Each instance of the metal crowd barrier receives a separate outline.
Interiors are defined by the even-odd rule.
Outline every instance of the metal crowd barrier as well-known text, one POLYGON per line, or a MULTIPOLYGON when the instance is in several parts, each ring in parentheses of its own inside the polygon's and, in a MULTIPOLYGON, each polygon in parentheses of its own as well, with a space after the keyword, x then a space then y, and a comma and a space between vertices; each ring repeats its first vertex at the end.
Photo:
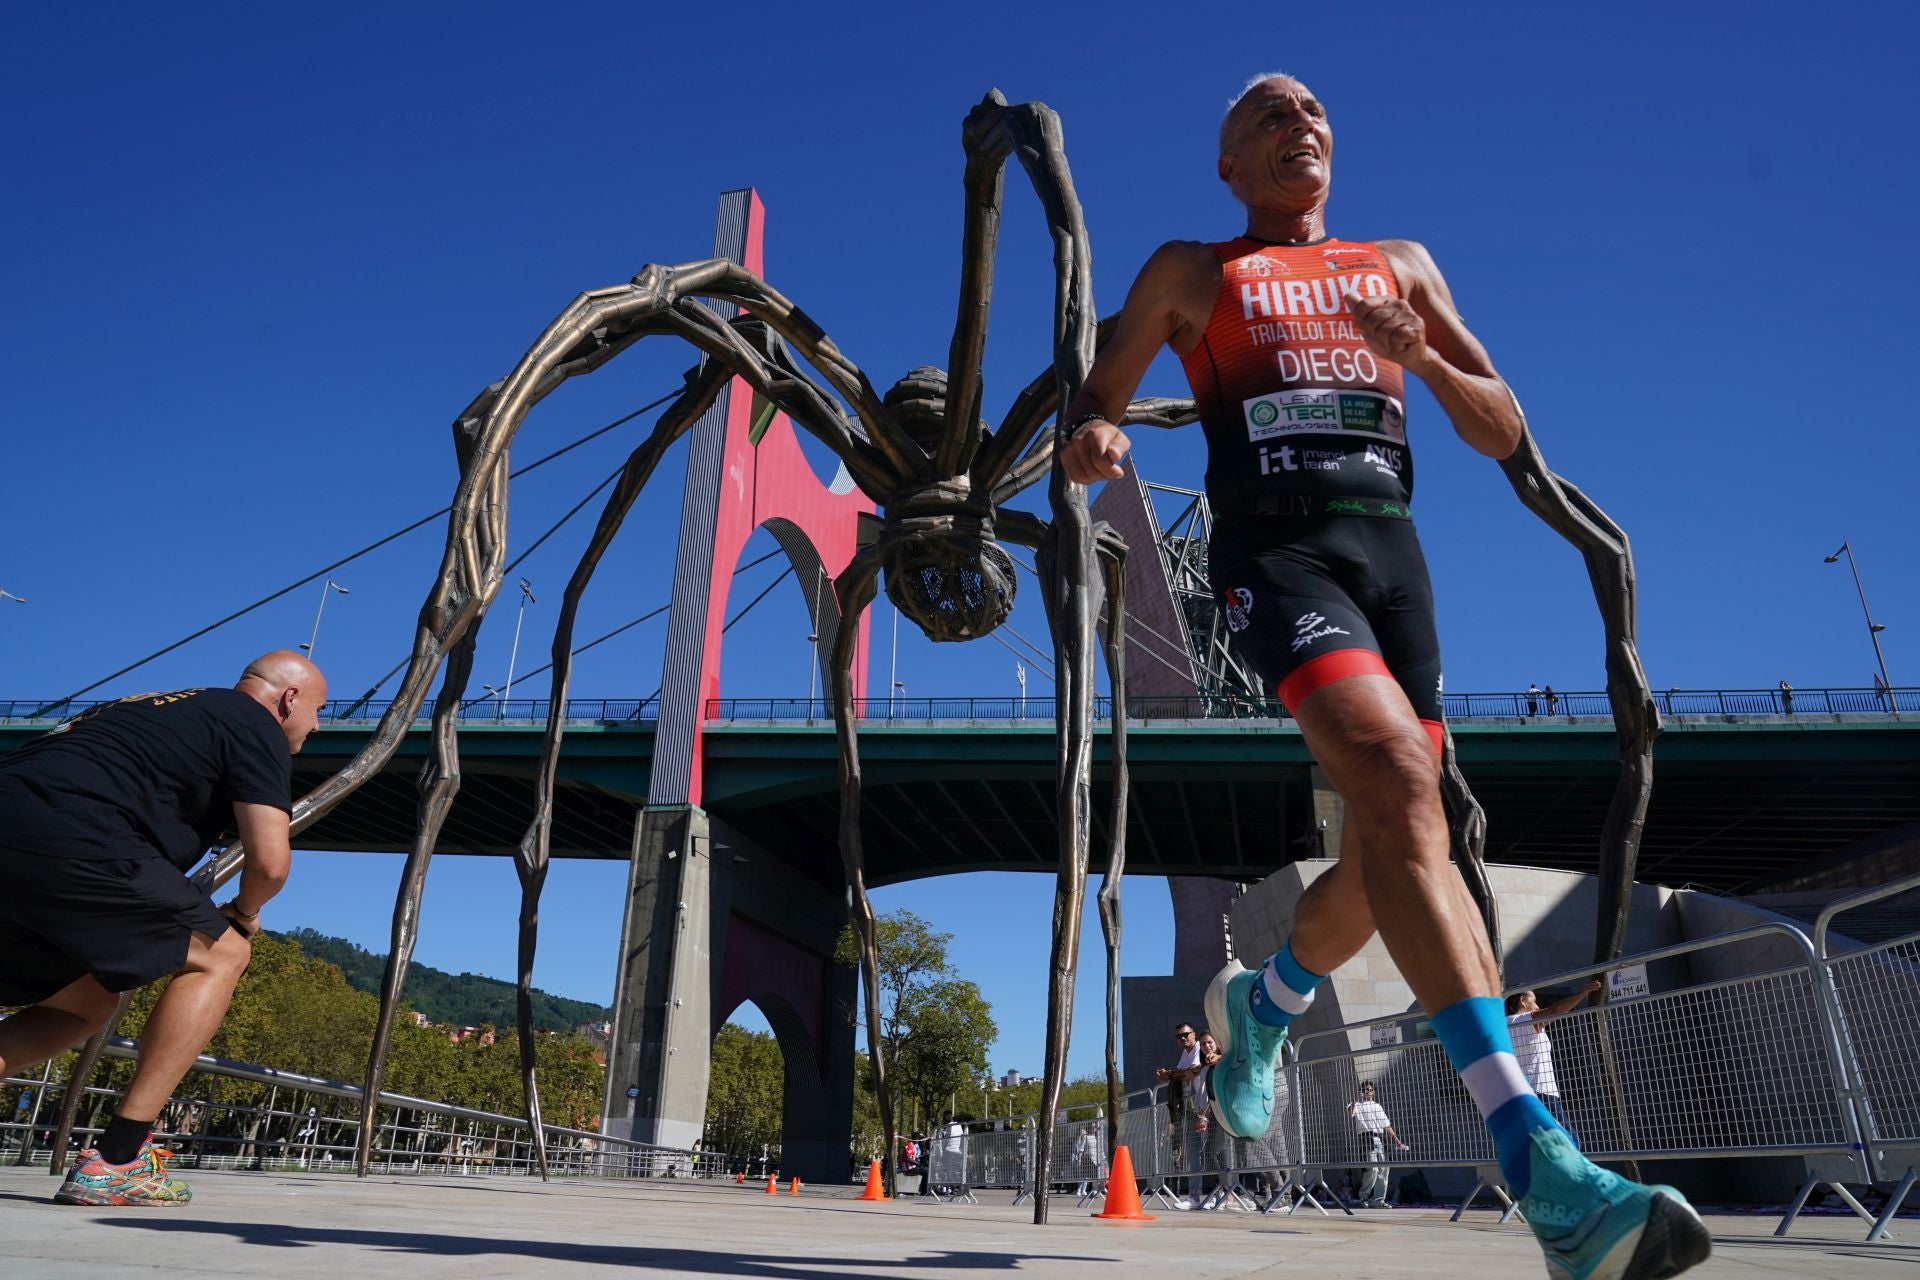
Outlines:
MULTIPOLYGON (((1879 1241, 1920 1176, 1920 931, 1834 955, 1834 920, 1849 910, 1920 888, 1920 873, 1842 898, 1828 905, 1816 919, 1813 941, 1833 997, 1838 1034, 1853 1066, 1858 1092, 1856 1102, 1870 1169, 1877 1180, 1898 1182, 1866 1238, 1879 1241)), ((1792 1209, 1797 1211, 1812 1187, 1803 1187, 1792 1209)))
MULTIPOLYGON (((1920 1175, 1920 933, 1831 956, 1827 925, 1844 910, 1920 886, 1916 876, 1832 904, 1816 926, 1817 942, 1787 923, 1769 923, 1547 976, 1515 990, 1566 986, 1631 965, 1653 965, 1725 947, 1771 943, 1781 967, 1607 1002, 1553 1018, 1548 1025, 1559 1092, 1550 1100, 1587 1154, 1599 1161, 1800 1157, 1809 1175, 1776 1230, 1784 1235, 1816 1185, 1826 1183, 1879 1240, 1920 1175), (1846 1184, 1898 1182, 1877 1219, 1864 1208, 1846 1184)), ((1450 1166, 1475 1172, 1477 1183, 1453 1215, 1456 1221, 1488 1187, 1500 1198, 1503 1221, 1518 1211, 1503 1187, 1491 1139, 1468 1093, 1420 1013, 1347 1024, 1290 1039, 1276 1082, 1274 1121, 1261 1139, 1206 1142, 1173 1132, 1163 1088, 1127 1094, 1120 1128, 1144 1196, 1172 1206, 1186 1196, 1206 1207, 1258 1211, 1351 1208, 1336 1185, 1342 1170, 1379 1172, 1378 1198, 1394 1172, 1450 1166), (1406 1150, 1369 1141, 1347 1111, 1366 1080, 1406 1150)), ((933 1182, 961 1198, 982 1187, 1029 1188, 1034 1117, 1023 1117, 1016 1128, 969 1132, 935 1150, 933 1182)), ((1048 1183, 1096 1198, 1108 1167, 1103 1109, 1069 1111, 1058 1123, 1048 1183)))
MULTIPOLYGON (((174 1151, 176 1168, 349 1172, 354 1166, 362 1091, 358 1086, 202 1055, 156 1123, 155 1142, 174 1151), (242 1081, 267 1088, 264 1100, 244 1102, 221 1099, 223 1081, 242 1081)), ((382 1091, 370 1166, 375 1172, 475 1176, 538 1174, 526 1120, 382 1091)), ((550 1175, 604 1178, 709 1178, 727 1174, 724 1157, 704 1150, 663 1147, 550 1124, 544 1126, 550 1175)), ((22 1090, 0 1128, 0 1157, 22 1166, 48 1163, 48 1139, 66 1082, 52 1079, 50 1063, 37 1077, 12 1077, 0 1082, 22 1090)), ((118 1036, 106 1045, 106 1057, 135 1057, 134 1043, 118 1036)), ((89 1085, 88 1094, 112 1100, 118 1091, 89 1085)), ((77 1127, 75 1138, 97 1136, 98 1128, 77 1127)))

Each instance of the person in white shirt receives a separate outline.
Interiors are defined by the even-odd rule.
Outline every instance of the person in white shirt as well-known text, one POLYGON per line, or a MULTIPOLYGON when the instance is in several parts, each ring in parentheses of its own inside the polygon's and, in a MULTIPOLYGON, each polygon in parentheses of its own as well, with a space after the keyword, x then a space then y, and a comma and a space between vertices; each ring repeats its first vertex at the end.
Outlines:
MULTIPOLYGON (((1190 1085, 1203 1069, 1198 1038, 1191 1024, 1183 1022, 1176 1027, 1175 1033, 1180 1055, 1174 1068, 1156 1068, 1155 1078, 1169 1085, 1167 1100, 1170 1143, 1170 1151, 1182 1170, 1197 1170, 1201 1151, 1201 1139, 1192 1129, 1193 1115, 1189 1110, 1190 1085)), ((1193 1193, 1195 1179, 1176 1179, 1182 1193, 1176 1204, 1181 1209, 1191 1208, 1196 1199, 1193 1193)), ((1198 1110, 1206 1109, 1204 1099, 1198 1110)))
POLYGON ((1572 994, 1546 1007, 1541 1006, 1534 991, 1524 990, 1507 997, 1506 1008, 1516 1059, 1529 1084, 1556 1121, 1571 1134, 1574 1130, 1563 1105, 1554 1065, 1551 1039, 1543 1024, 1548 1020, 1568 1013, 1601 988, 1600 980, 1592 979, 1572 994))
POLYGON ((1360 1167, 1360 1183, 1354 1195, 1366 1207, 1387 1208, 1388 1173, 1384 1165, 1386 1159, 1385 1142, 1390 1139, 1401 1152, 1411 1149, 1395 1131, 1387 1114, 1376 1099, 1376 1086, 1371 1080, 1360 1083, 1355 1099, 1347 1109, 1347 1114, 1355 1123, 1359 1158, 1365 1163, 1360 1167))

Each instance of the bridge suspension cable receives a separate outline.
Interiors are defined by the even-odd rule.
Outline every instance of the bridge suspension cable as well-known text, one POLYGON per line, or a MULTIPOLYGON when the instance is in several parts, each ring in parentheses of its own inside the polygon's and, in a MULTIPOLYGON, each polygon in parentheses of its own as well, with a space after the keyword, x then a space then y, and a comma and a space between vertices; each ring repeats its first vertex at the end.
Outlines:
MULTIPOLYGON (((450 506, 441 508, 221 618, 63 697, 44 704, 35 714, 43 715, 206 635, 424 526, 449 512, 450 506)), ((523 476, 660 406, 682 394, 682 389, 675 389, 592 431, 511 473, 509 479, 523 476)))

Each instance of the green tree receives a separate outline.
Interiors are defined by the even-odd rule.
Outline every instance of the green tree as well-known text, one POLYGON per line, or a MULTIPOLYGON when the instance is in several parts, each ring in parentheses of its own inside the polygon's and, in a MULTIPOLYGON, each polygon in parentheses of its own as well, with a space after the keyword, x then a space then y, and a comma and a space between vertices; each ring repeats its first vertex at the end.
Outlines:
POLYGON ((783 1130, 785 1067, 781 1049, 772 1034, 750 1031, 729 1021, 714 1037, 705 1125, 705 1145, 739 1156, 758 1157, 764 1148, 778 1148, 783 1130))
MULTIPOLYGON (((377 1016, 377 997, 353 987, 338 966, 306 953, 296 940, 263 933, 254 937, 250 964, 236 987, 229 1009, 206 1052, 213 1055, 356 1084, 363 1075, 377 1016)), ((444 1027, 418 1026, 404 1004, 390 1040, 385 1086, 389 1092, 509 1115, 522 1114, 523 1098, 513 1027, 507 1025, 492 1045, 472 1036, 455 1045, 444 1027)), ((553 1124, 590 1129, 597 1127, 604 1071, 586 1040, 570 1032, 536 1036, 536 1063, 545 1119, 553 1124)), ((228 1104, 256 1104, 267 1100, 272 1086, 242 1081, 189 1076, 182 1090, 228 1104)), ((166 984, 158 982, 135 993, 120 1024, 119 1033, 137 1039, 166 984)), ((116 1059, 103 1065, 98 1080, 110 1087, 125 1088, 135 1064, 116 1059)), ((257 1122, 244 1122, 237 1135, 252 1142, 257 1122)), ((328 1109, 342 1118, 354 1111, 353 1104, 342 1102, 328 1109)), ((384 1110, 379 1123, 388 1124, 393 1116, 384 1110)), ((336 1129, 325 1140, 337 1139, 344 1130, 336 1129)))
MULTIPOLYGON (((998 1032, 988 1003, 974 982, 959 977, 948 960, 949 933, 938 933, 913 912, 903 909, 878 917, 876 924, 881 1024, 877 1038, 896 1101, 896 1126, 911 1128, 915 1114, 929 1118, 944 1112, 956 1095, 975 1087, 987 1072, 987 1052, 998 1032)), ((843 963, 857 963, 858 949, 850 928, 842 930, 835 958, 843 963)), ((857 1027, 864 1000, 847 1014, 857 1027)), ((856 1085, 856 1112, 860 1090, 856 1085)))

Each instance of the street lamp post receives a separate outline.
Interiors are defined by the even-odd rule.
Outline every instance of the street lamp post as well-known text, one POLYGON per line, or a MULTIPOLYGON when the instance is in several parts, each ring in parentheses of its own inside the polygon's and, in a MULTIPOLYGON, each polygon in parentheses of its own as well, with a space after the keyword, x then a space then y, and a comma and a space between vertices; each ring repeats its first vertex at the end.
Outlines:
POLYGON ((897 663, 898 637, 900 612, 896 604, 893 611, 889 679, 889 721, 893 720, 895 713, 896 692, 901 686, 897 678, 897 663))
POLYGON ((521 595, 506 681, 500 700, 500 718, 504 718, 505 702, 510 697, 514 676, 514 671, 517 660, 517 652, 526 605, 530 603, 537 603, 532 591, 530 581, 524 577, 520 577, 519 584, 521 595))
POLYGON ((810 631, 808 637, 811 648, 807 702, 807 719, 810 724, 814 718, 813 708, 818 670, 819 648, 819 629, 818 624, 821 586, 824 580, 824 569, 817 567, 815 588, 810 616, 810 631))
POLYGON ((1854 580, 1878 666, 1880 678, 1885 687, 1889 710, 1897 714, 1898 710, 1897 703, 1877 634, 1886 629, 1884 625, 1874 622, 1867 601, 1855 557, 1847 539, 1837 551, 1824 559, 1824 563, 1831 564, 1837 562, 1843 554, 1846 558, 1854 580))
POLYGON ((309 642, 300 646, 307 654, 311 662, 317 642, 317 637, 326 602, 330 593, 350 594, 349 590, 329 578, 323 587, 309 642))
POLYGON ((1024 703, 1026 695, 1026 681, 1027 671, 1023 663, 1016 659, 1016 676, 1020 691, 1019 710, 1016 715, 1016 719, 1024 719, 1024 703))

